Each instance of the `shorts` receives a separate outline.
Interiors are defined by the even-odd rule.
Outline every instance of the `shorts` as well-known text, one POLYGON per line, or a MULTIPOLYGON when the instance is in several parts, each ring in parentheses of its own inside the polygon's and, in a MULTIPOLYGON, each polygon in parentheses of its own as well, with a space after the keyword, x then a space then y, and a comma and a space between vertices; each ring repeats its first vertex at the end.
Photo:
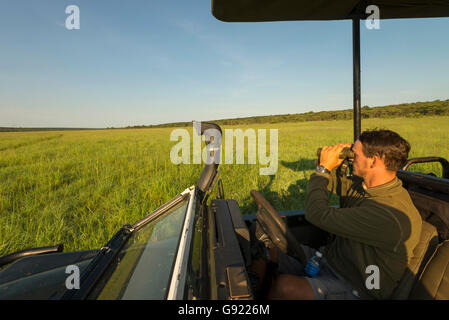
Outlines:
MULTIPOLYGON (((278 269, 279 273, 290 274, 303 277, 308 280, 314 292, 315 300, 354 300, 369 299, 365 296, 362 297, 357 291, 332 269, 323 255, 320 264, 320 273, 315 277, 307 277, 304 272, 304 266, 296 259, 285 254, 279 250, 278 259, 279 268, 278 269)), ((314 255, 316 250, 310 247, 302 245, 307 261, 314 255)))

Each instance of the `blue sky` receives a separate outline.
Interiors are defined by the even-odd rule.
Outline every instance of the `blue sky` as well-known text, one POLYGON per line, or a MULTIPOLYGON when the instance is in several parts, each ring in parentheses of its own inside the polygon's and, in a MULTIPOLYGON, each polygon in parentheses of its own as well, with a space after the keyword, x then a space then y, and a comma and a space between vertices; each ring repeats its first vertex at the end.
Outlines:
MULTIPOLYGON (((87 1, 42 0, 38 1, 0 0, 0 126, 41 127, 103 127, 154 124, 178 121, 206 120, 261 115, 295 113, 352 108, 352 34, 350 21, 250 23, 226 23, 216 20, 211 13, 209 0, 103 0, 87 1), (80 6, 80 30, 67 30, 65 8, 72 4, 80 6)), ((362 21, 362 105, 376 106, 399 103, 449 98, 449 19, 432 19, 381 20, 380 30, 367 30, 362 21)))

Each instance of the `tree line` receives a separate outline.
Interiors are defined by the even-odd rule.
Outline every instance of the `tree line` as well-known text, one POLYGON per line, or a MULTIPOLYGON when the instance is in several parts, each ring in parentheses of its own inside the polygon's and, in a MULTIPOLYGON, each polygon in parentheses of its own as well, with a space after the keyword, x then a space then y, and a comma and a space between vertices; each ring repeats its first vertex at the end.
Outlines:
MULTIPOLYGON (((372 107, 366 105, 361 108, 361 115, 363 119, 372 118, 392 118, 401 117, 416 118, 426 116, 449 116, 449 99, 447 100, 438 100, 427 102, 403 103, 403 104, 372 107)), ((207 122, 213 122, 219 125, 243 125, 269 123, 297 122, 316 121, 343 120, 351 120, 353 117, 353 109, 344 109, 346 110, 310 112, 293 114, 258 116, 228 119, 211 120, 207 122)), ((95 128, 15 128, 0 127, 0 132, 23 131, 84 130, 91 130, 95 128)), ((129 126, 125 128, 156 128, 179 127, 187 127, 192 125, 191 121, 187 122, 178 122, 153 125, 129 126)), ((118 128, 110 127, 106 129, 124 129, 118 128)), ((102 129, 96 128, 97 131, 102 129)))
MULTIPOLYGON (((361 108, 361 115, 363 119, 372 118, 390 118, 403 117, 414 118, 426 116, 449 116, 449 99, 447 100, 437 100, 429 102, 423 102, 407 103, 396 105, 391 105, 376 107, 371 107, 366 105, 361 108)), ((241 118, 212 120, 207 122, 213 122, 219 125, 242 125, 268 123, 296 122, 317 121, 342 120, 349 120, 353 119, 353 109, 344 109, 346 110, 311 112, 293 114, 258 116, 241 118)), ((177 122, 164 124, 143 126, 133 126, 127 128, 148 128, 181 127, 191 126, 191 122, 177 122)))

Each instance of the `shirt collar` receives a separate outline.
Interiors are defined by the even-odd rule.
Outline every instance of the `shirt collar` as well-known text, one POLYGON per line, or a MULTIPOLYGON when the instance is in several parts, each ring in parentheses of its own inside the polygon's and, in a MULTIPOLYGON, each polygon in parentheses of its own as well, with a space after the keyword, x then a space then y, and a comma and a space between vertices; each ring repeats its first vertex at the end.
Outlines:
POLYGON ((402 181, 396 177, 391 181, 389 182, 375 187, 369 188, 366 185, 363 181, 362 186, 365 191, 365 195, 368 197, 374 197, 392 193, 402 186, 402 181))

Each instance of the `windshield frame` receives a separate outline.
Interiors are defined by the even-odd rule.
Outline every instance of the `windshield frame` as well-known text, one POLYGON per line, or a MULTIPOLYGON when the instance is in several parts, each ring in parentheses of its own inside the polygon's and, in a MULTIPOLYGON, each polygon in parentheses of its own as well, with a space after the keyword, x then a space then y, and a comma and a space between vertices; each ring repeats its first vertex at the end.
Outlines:
MULTIPOLYGON (((188 211, 196 200, 195 193, 196 188, 191 186, 166 203, 161 206, 133 225, 124 225, 109 241, 100 251, 97 255, 81 274, 80 285, 80 289, 76 290, 67 290, 62 298, 63 300, 70 299, 78 300, 81 299, 96 299, 104 286, 109 280, 112 273, 110 271, 111 267, 116 261, 119 255, 132 234, 139 231, 144 226, 162 216, 183 201, 188 200, 188 205, 182 228, 183 232, 182 235, 187 235, 186 226, 187 216, 194 215, 194 210, 188 211)), ((188 248, 180 247, 182 237, 180 236, 176 249, 175 262, 177 261, 179 254, 188 255, 188 248)), ((179 275, 173 272, 173 266, 168 280, 171 285, 166 292, 169 292, 172 287, 172 278, 174 274, 179 275)), ((179 287, 183 286, 183 283, 178 283, 179 287)), ((185 246, 189 246, 189 243, 185 243, 185 246)), ((175 290, 181 292, 183 290, 175 290)))
POLYGON ((171 271, 170 278, 169 276, 170 285, 167 291, 166 298, 168 300, 178 300, 183 298, 184 293, 187 269, 187 265, 191 249, 192 248, 191 243, 194 230, 193 231, 193 226, 195 218, 196 200, 196 187, 190 191, 190 197, 180 237, 176 251, 175 261, 171 271))

